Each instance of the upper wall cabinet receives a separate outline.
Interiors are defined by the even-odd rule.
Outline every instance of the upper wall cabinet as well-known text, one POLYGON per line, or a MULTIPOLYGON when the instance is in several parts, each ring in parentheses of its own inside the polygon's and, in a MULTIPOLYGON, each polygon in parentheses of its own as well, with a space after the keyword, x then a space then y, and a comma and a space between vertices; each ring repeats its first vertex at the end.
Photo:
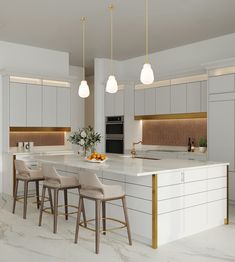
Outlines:
POLYGON ((144 115, 145 113, 145 90, 143 89, 139 89, 141 90, 135 90, 135 115, 144 115))
POLYGON ((144 110, 145 108, 144 113, 146 115, 154 115, 156 112, 156 88, 148 88, 150 89, 145 89, 144 100, 145 100, 144 105, 144 110))
POLYGON ((170 114, 171 112, 171 87, 169 86, 166 86, 162 87, 156 88, 156 114, 170 114))
POLYGON ((209 94, 223 93, 230 92, 234 92, 235 90, 235 75, 233 74, 227 74, 229 75, 216 76, 210 77, 209 80, 209 94))
POLYGON ((135 116, 150 115, 156 115, 179 114, 192 113, 207 112, 207 81, 195 81, 197 82, 192 82, 180 84, 176 84, 169 86, 164 86, 153 88, 135 89, 135 116))
POLYGON ((70 89, 66 88, 57 88, 57 127, 69 127, 70 125, 70 89))
POLYGON ((118 90, 118 92, 114 94, 109 93, 105 92, 105 116, 119 116, 124 115, 124 90, 122 89, 120 90, 118 90))
POLYGON ((172 85, 171 88, 171 113, 174 114, 181 113, 185 113, 187 108, 187 84, 178 84, 176 85, 172 85))
POLYGON ((10 82, 10 126, 13 127, 70 127, 70 112, 71 108, 70 97, 70 88, 66 87, 48 86, 42 86, 38 84, 34 84, 16 83, 10 82))
POLYGON ((56 127, 57 125, 57 96, 56 87, 52 86, 43 86, 43 109, 42 126, 45 127, 56 127))
POLYGON ((27 103, 26 96, 27 84, 17 83, 11 83, 10 86, 10 126, 17 126, 21 127, 22 126, 26 126, 27 122, 26 115, 26 109, 27 103))
POLYGON ((41 126, 42 122, 42 87, 38 85, 27 85, 27 126, 33 127, 37 126, 41 126))
POLYGON ((196 82, 192 83, 188 83, 187 88, 187 100, 186 98, 187 104, 187 113, 200 112, 201 112, 201 82, 196 82))

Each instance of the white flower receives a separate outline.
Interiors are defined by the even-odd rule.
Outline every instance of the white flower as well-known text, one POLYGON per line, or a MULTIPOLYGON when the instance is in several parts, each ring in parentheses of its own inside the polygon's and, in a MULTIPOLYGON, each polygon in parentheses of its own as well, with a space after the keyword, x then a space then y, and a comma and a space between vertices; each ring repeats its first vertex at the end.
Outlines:
POLYGON ((86 132, 84 131, 81 132, 81 137, 85 138, 86 136, 86 132))
POLYGON ((83 146, 85 142, 82 138, 80 141, 80 145, 83 146))

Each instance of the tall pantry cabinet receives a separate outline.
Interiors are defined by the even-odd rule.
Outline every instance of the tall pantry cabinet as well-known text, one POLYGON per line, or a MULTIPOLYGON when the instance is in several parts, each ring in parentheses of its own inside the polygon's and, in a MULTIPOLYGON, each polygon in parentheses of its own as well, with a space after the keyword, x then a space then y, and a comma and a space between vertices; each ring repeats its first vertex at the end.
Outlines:
POLYGON ((209 76, 209 83, 208 90, 209 94, 208 99, 209 99, 208 118, 208 156, 209 160, 221 162, 230 162, 229 171, 229 198, 235 201, 235 74, 225 74, 227 75, 213 76, 209 76))

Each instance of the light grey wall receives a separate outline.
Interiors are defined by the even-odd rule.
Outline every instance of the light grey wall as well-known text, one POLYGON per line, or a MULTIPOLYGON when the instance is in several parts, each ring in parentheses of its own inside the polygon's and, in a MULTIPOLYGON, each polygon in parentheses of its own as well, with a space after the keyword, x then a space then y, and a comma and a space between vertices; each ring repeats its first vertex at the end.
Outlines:
POLYGON ((90 95, 89 97, 85 99, 85 125, 86 127, 90 125, 90 126, 94 127, 94 76, 89 76, 91 77, 87 77, 86 79, 88 83, 90 91, 90 95))

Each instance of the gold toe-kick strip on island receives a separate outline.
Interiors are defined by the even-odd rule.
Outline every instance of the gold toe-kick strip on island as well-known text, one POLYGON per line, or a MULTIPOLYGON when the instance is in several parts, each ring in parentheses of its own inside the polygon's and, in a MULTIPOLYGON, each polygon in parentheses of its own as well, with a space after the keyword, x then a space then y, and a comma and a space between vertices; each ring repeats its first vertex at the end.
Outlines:
POLYGON ((157 249, 158 247, 158 179, 157 174, 153 175, 152 176, 152 247, 153 249, 157 249))

